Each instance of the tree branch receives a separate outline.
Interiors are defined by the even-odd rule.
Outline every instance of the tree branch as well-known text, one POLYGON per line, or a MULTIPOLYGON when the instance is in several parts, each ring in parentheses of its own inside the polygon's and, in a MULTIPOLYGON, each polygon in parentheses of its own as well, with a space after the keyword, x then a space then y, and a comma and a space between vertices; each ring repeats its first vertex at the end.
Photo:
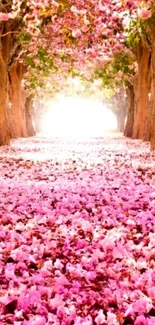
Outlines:
POLYGON ((9 34, 18 34, 20 32, 18 31, 10 31, 3 34, 0 34, 0 37, 4 37, 8 35, 9 34))

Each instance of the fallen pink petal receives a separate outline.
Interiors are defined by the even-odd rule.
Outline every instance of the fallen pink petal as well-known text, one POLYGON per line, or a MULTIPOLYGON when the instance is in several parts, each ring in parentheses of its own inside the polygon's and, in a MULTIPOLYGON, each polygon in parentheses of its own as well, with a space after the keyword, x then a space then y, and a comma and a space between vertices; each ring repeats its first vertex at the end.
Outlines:
POLYGON ((26 140, 14 140, 10 148, 6 147, 0 147, 1 161, 0 212, 1 216, 0 231, 1 240, 0 244, 1 294, 0 300, 1 310, 1 324, 61 324, 65 325, 80 324, 114 325, 119 324, 152 325, 155 321, 155 310, 154 301, 155 297, 154 248, 155 241, 154 234, 155 227, 154 214, 155 170, 152 162, 155 157, 153 153, 149 153, 149 146, 138 140, 131 140, 124 138, 96 138, 83 141, 64 140, 34 137, 26 140), (66 147, 62 160, 59 159, 62 145, 66 147), (43 159, 44 152, 48 154, 48 158, 43 159), (29 151, 29 159, 25 154, 29 151), (50 177, 55 174, 55 178, 50 177))

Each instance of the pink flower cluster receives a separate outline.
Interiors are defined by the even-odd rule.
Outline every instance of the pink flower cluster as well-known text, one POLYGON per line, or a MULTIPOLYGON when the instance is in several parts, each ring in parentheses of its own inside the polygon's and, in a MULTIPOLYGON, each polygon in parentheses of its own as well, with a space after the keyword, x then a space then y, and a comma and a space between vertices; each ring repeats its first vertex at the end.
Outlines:
POLYGON ((138 10, 138 14, 139 18, 143 19, 147 19, 151 17, 152 15, 151 10, 146 8, 142 8, 138 10))
POLYGON ((133 141, 122 138, 93 139, 76 142, 58 139, 37 138, 12 141, 12 147, 0 147, 0 285, 0 324, 29 325, 130 325, 155 325, 155 155, 150 153, 147 145, 138 141, 133 141))

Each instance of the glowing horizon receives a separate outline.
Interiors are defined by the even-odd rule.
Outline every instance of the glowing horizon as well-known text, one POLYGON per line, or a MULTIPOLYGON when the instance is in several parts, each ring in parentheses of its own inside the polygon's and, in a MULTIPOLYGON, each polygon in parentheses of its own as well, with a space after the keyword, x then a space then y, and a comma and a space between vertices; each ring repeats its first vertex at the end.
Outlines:
POLYGON ((101 101, 94 100, 85 98, 69 97, 63 97, 53 104, 49 102, 47 105, 48 111, 42 123, 42 132, 53 136, 68 137, 97 137, 104 136, 105 132, 110 131, 115 131, 117 127, 117 122, 114 113, 106 108, 101 101))

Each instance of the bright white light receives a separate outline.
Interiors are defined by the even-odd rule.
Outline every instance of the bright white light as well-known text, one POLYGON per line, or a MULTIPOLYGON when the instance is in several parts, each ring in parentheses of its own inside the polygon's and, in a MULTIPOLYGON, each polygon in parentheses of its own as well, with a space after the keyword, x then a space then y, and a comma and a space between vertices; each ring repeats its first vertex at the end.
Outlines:
POLYGON ((51 103, 48 104, 48 113, 45 117, 42 124, 42 130, 47 133, 53 136, 64 137, 97 137, 104 136, 105 132, 112 130, 116 130, 117 124, 116 118, 114 114, 103 105, 100 101, 80 98, 74 97, 63 97, 61 96, 55 104, 51 103))

